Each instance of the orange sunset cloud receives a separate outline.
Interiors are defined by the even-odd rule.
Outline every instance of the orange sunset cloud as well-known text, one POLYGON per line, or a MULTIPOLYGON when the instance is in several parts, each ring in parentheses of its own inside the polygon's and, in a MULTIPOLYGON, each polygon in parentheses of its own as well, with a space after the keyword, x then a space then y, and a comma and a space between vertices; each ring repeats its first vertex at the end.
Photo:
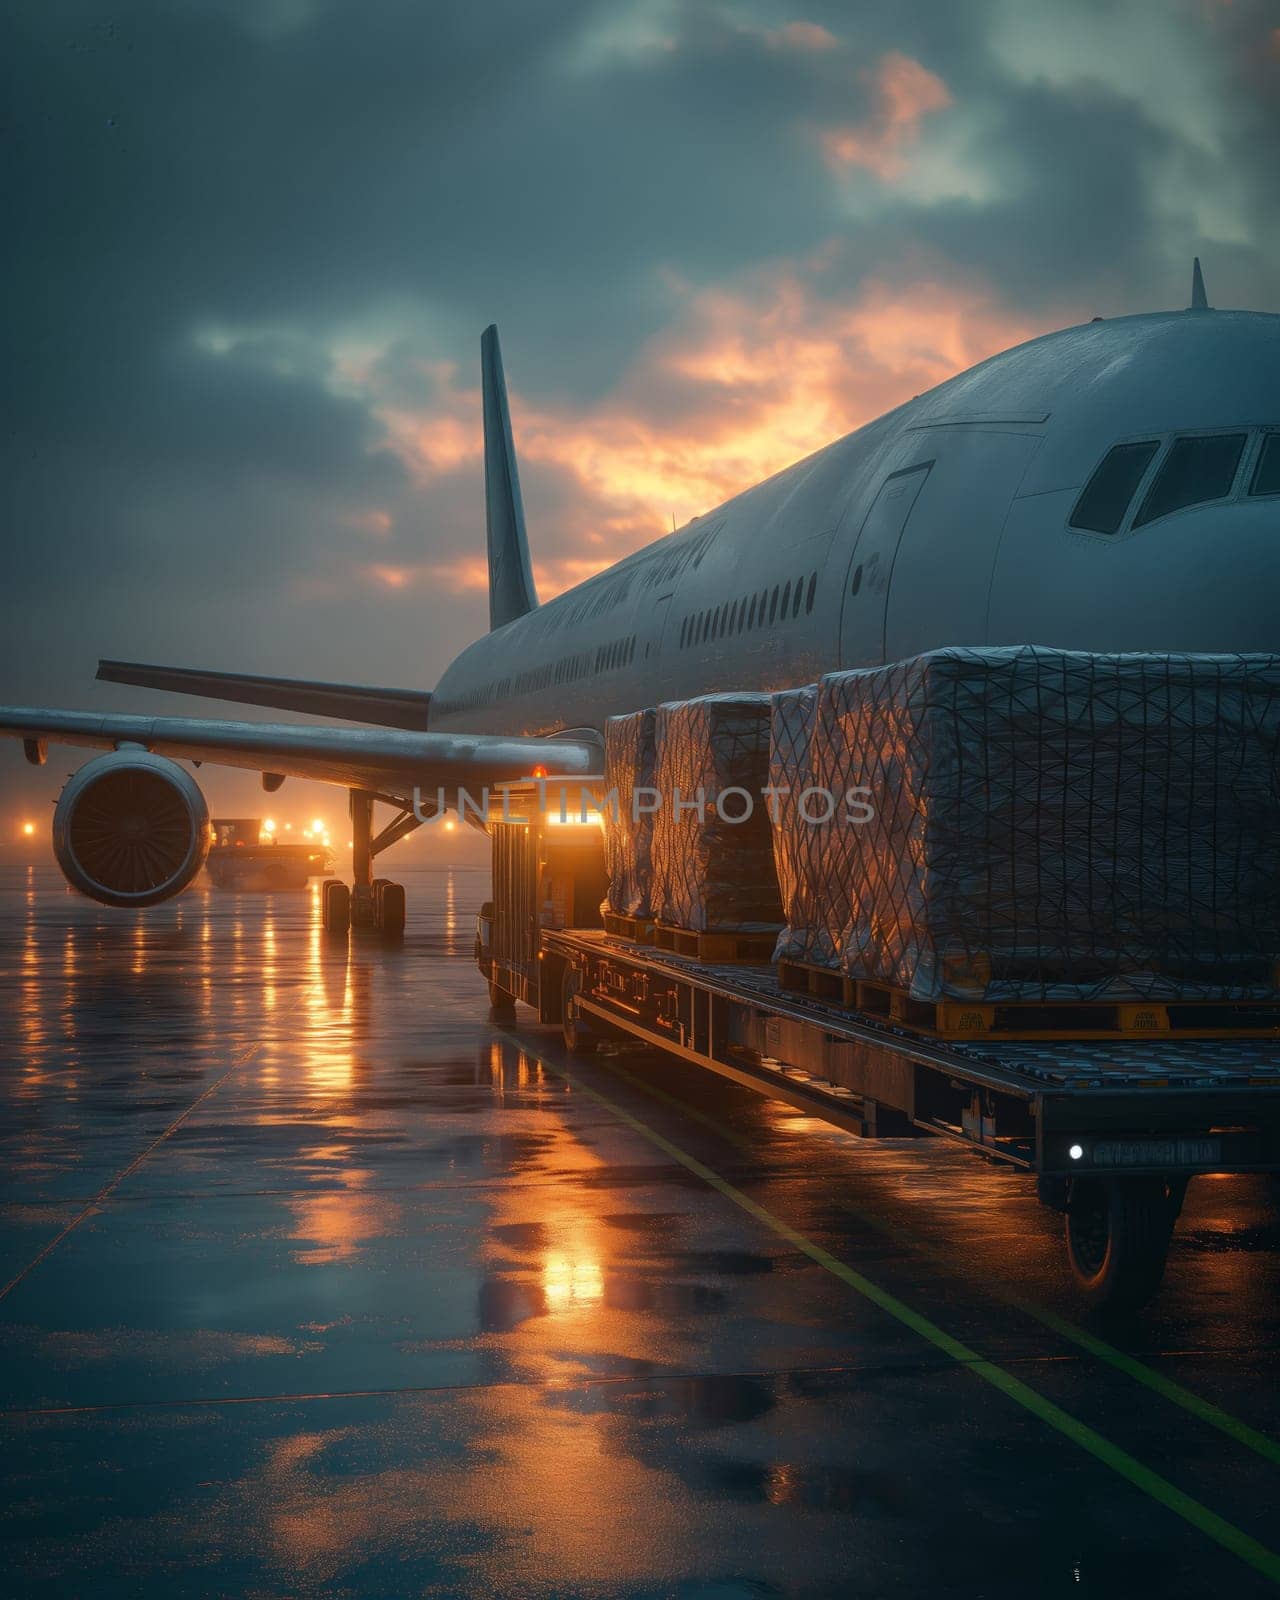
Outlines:
MULTIPOLYGON (((901 283, 871 278, 847 296, 821 297, 816 284, 831 264, 819 258, 773 272, 742 288, 692 293, 678 321, 644 347, 612 393, 588 412, 539 405, 512 389, 513 424, 527 485, 539 468, 552 469, 576 487, 571 522, 549 531, 531 527, 540 595, 557 593, 688 519, 995 352, 1044 330, 1002 309, 990 291, 976 284, 952 284, 932 275, 901 283)), ((430 414, 382 413, 395 446, 426 488, 459 465, 480 469, 482 450, 478 392, 456 388, 442 395, 447 410, 430 414)), ((460 593, 485 590, 488 578, 481 555, 412 567, 412 580, 460 593)), ((410 569, 375 566, 365 569, 377 582, 397 587, 408 581, 410 569)))
POLYGON ((882 57, 873 76, 874 108, 870 118, 856 125, 828 130, 821 139, 829 163, 837 170, 860 166, 885 181, 892 181, 904 171, 906 152, 917 142, 923 117, 948 107, 953 100, 943 80, 912 58, 895 50, 882 57))

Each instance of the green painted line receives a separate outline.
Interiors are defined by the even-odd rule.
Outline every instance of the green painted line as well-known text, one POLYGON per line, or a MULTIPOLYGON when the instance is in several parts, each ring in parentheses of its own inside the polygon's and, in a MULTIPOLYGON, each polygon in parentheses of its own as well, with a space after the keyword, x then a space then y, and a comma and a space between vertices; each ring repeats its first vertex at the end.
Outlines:
POLYGON ((989 1362, 930 1320, 803 1235, 697 1159, 611 1099, 522 1040, 506 1034, 511 1043, 540 1060, 546 1069, 614 1115, 624 1124, 864 1298, 1029 1412, 1272 1582, 1280 1585, 1280 1556, 1220 1516, 996 1364, 989 1362))
MULTIPOLYGON (((1089 1331, 1049 1310, 995 1285, 983 1283, 984 1290, 1120 1372, 1219 1431, 1272 1464, 1280 1466, 1280 1443, 1089 1331)), ((752 1143, 707 1114, 612 1062, 607 1056, 600 1058, 609 1071, 634 1087, 709 1128, 741 1151, 755 1153, 752 1143)), ((956 1266, 950 1259, 870 1213, 850 1205, 849 1212, 860 1222, 954 1272, 956 1266)))
POLYGON ((1217 1406, 1104 1340, 1051 1311, 1011 1296, 1004 1296, 1009 1304, 1031 1316, 1050 1329, 1157 1394, 1208 1424, 1275 1465, 1280 1465, 1280 1444, 1217 1406))

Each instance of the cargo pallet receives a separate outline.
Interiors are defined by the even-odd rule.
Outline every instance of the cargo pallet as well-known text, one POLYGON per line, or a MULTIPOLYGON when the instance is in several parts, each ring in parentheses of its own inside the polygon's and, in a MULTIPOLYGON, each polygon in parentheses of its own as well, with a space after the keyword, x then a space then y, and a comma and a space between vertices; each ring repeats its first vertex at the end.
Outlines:
POLYGON ((864 1137, 936 1136, 1035 1177, 1041 1201, 1064 1214, 1067 1254, 1078 1288, 1091 1306, 1134 1307, 1156 1292, 1187 1182, 1198 1174, 1280 1171, 1280 1032, 1254 1038, 1222 1017, 1219 1030, 1121 1031, 1083 1039, 1044 1013, 1033 1037, 1013 1038, 994 1032, 939 1038, 893 1012, 891 991, 846 993, 839 975, 791 965, 781 974, 769 963, 712 961, 600 927, 603 871, 599 828, 541 828, 535 818, 521 824, 492 820, 495 896, 477 919, 476 956, 498 1014, 512 1017, 516 1000, 532 1006, 541 1021, 560 1024, 567 1050, 581 1053, 610 1035, 632 1039, 864 1137))
POLYGON ((714 963, 758 962, 770 960, 777 938, 777 930, 765 930, 717 928, 702 930, 685 929, 649 919, 633 917, 607 911, 602 914, 605 932, 631 941, 714 963))
POLYGON ((921 1000, 884 983, 853 978, 831 968, 785 959, 777 962, 779 985, 789 991, 808 993, 856 1013, 889 1020, 905 1029, 941 1039, 1029 1039, 1102 1040, 1110 1038, 1258 1038, 1280 1040, 1280 1001, 1167 1000, 1163 1001, 1043 1000, 972 1001, 959 999, 921 1000))

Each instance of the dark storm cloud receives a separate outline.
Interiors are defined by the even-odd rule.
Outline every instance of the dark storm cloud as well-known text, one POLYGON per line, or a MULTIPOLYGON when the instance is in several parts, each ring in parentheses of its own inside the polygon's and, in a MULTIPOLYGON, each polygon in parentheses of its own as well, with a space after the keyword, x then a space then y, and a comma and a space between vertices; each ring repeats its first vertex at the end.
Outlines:
POLYGON ((1280 37, 1262 4, 869 3, 340 3, 336 0, 169 0, 117 5, 10 5, 0 25, 8 279, 4 366, 6 625, 0 638, 0 699, 137 705, 139 695, 86 683, 99 652, 302 674, 427 683, 484 621, 475 341, 487 320, 502 323, 536 558, 545 582, 564 583, 763 471, 1001 343, 1062 319, 1185 303, 1191 254, 1203 255, 1214 300, 1274 307, 1280 209, 1274 148, 1280 37))

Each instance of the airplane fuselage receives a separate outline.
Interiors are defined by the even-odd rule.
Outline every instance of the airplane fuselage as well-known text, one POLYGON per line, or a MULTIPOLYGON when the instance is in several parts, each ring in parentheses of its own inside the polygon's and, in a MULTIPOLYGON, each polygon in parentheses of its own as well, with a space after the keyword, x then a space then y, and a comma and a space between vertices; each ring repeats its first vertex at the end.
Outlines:
POLYGON ((1280 593, 1280 495, 1256 492, 1268 437, 1280 427, 1280 315, 1195 311, 1134 316, 1061 330, 1002 353, 810 456, 471 645, 445 671, 431 699, 432 728, 533 735, 602 725, 608 716, 665 700, 730 689, 772 690, 813 680, 828 670, 877 664, 943 645, 1028 642, 1092 650, 1264 651, 1276 648, 1275 606, 1280 593), (1225 492, 1152 517, 1150 496, 1179 440, 1224 435, 1216 456, 1235 460, 1225 492), (1083 488, 1116 445, 1152 445, 1114 533, 1073 526, 1083 488))

